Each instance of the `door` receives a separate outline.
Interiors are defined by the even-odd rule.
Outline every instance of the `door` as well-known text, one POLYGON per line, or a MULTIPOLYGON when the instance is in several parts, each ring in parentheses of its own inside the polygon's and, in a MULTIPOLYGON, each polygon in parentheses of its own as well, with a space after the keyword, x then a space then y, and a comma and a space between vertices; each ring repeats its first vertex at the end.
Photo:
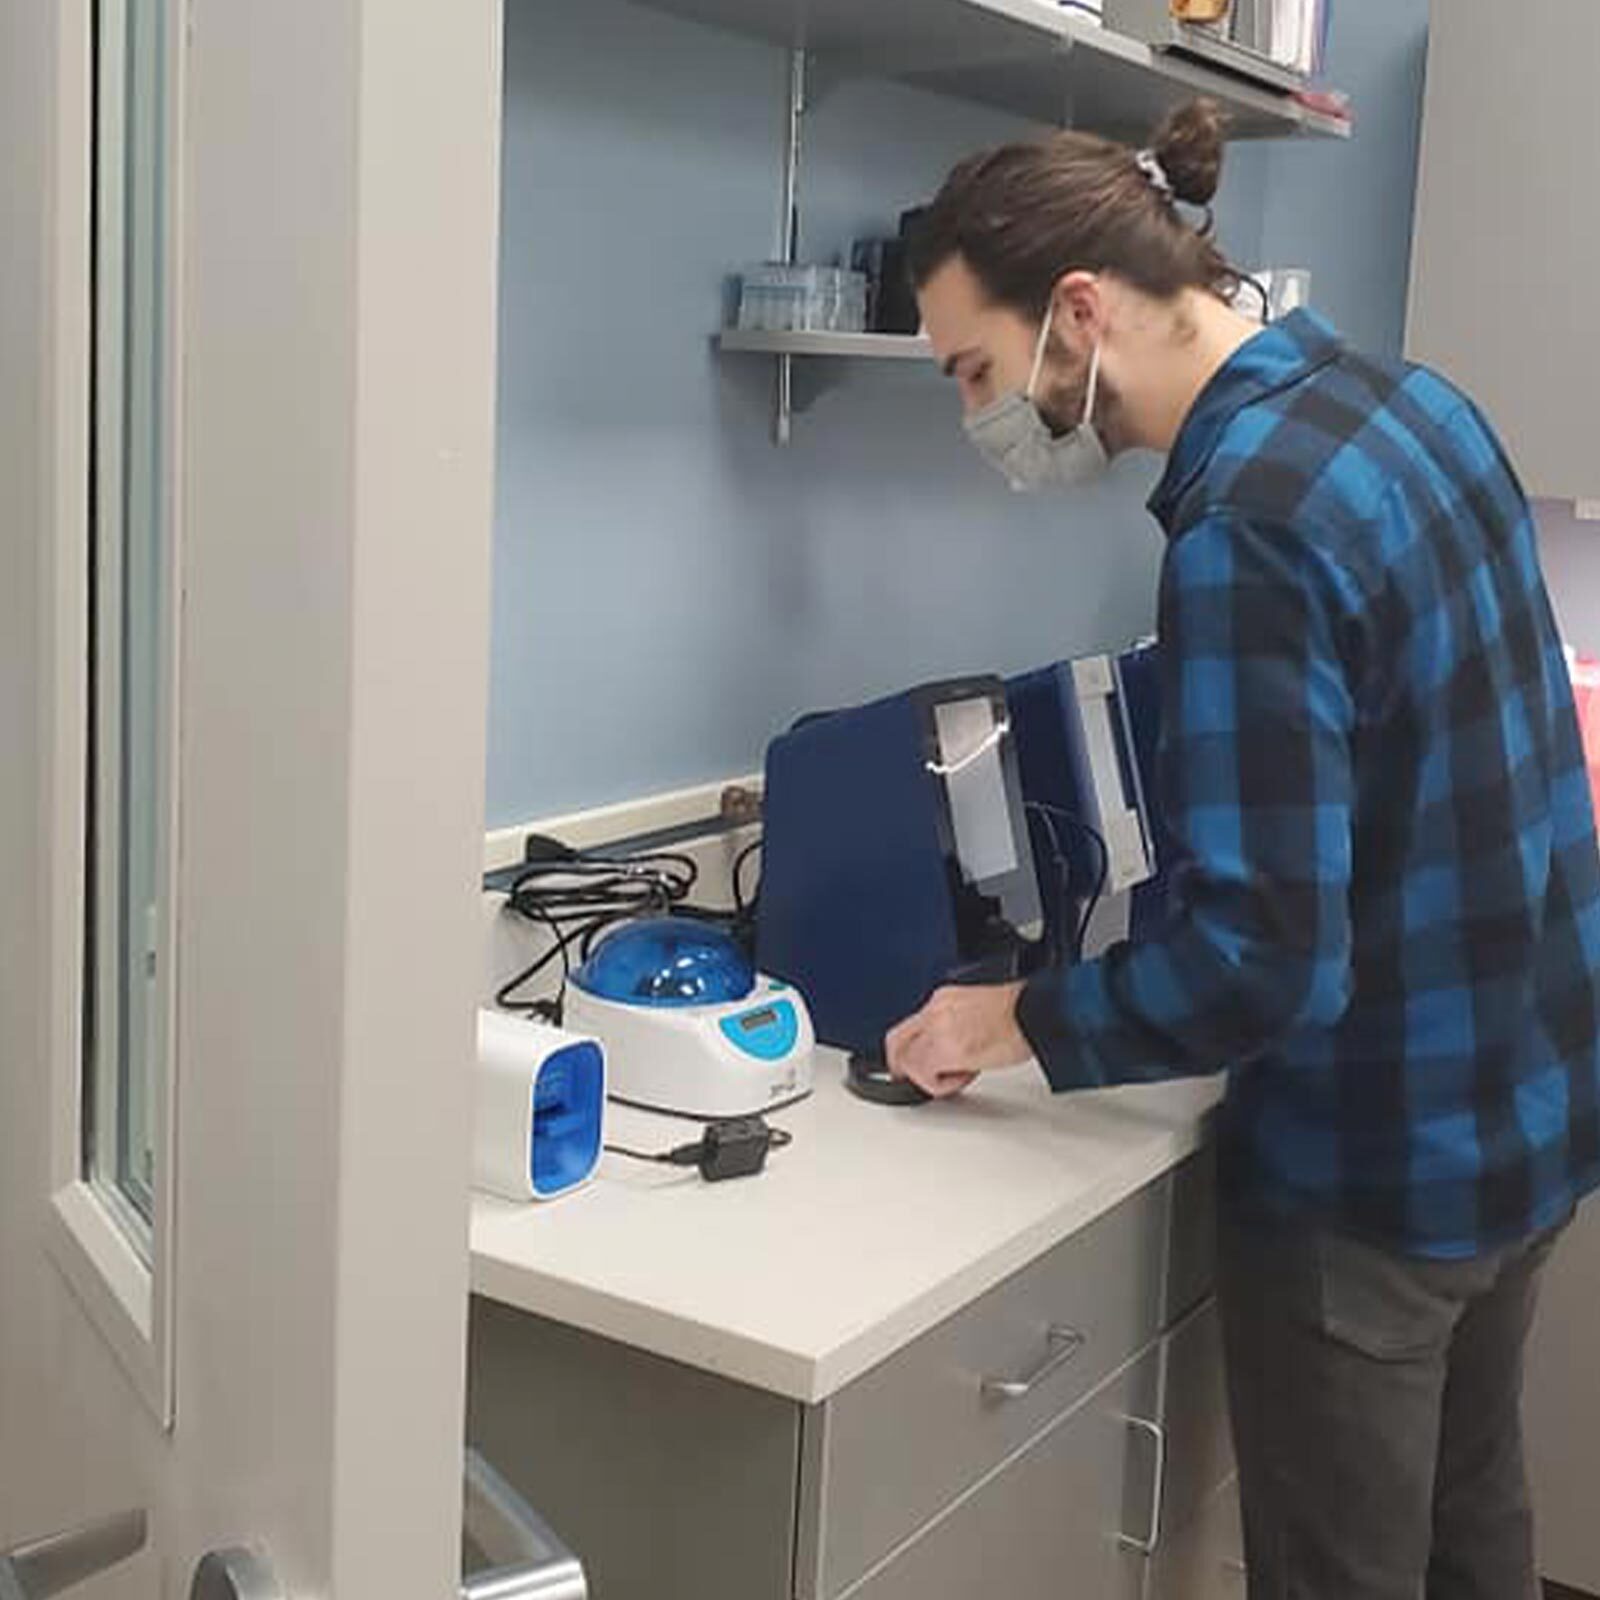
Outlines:
POLYGON ((254 1546, 285 1597, 436 1600, 458 1589, 467 1254, 468 1084, 473 1035, 491 509, 499 0, 0 0, 0 764, 0 1551, 121 1513, 107 1536, 0 1569, 0 1593, 83 1575, 83 1600, 184 1597, 206 1552, 254 1546))

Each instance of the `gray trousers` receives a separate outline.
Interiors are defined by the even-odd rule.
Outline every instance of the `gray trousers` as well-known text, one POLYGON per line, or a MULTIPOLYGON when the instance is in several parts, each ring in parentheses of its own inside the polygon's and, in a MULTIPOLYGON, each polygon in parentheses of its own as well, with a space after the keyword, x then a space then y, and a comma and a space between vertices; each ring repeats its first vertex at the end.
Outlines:
POLYGON ((1521 1426, 1523 1355, 1543 1268, 1560 1229, 1478 1260, 1439 1263, 1399 1257, 1339 1234, 1229 1220, 1222 1224, 1218 1281, 1244 1513, 1250 1600, 1532 1600, 1538 1595, 1521 1426))

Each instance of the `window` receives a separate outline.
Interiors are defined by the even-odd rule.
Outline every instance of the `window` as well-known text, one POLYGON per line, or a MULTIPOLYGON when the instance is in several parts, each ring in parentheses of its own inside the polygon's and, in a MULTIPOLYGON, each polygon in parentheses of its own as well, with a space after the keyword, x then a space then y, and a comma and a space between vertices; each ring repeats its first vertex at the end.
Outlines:
POLYGON ((149 1264, 152 1258, 160 1095, 165 1093, 170 1036, 170 893, 174 601, 169 458, 167 0, 93 0, 92 408, 89 579, 89 673, 85 922, 83 1174, 149 1264))

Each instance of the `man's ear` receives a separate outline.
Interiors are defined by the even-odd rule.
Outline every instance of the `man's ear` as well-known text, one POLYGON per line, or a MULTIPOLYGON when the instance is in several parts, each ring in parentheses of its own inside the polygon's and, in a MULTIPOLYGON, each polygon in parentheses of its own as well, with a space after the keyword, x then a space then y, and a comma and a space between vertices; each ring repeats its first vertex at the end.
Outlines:
POLYGON ((1053 327, 1074 350, 1091 347, 1103 338, 1107 312, 1105 286, 1099 275, 1083 270, 1074 270, 1059 277, 1052 291, 1053 327))

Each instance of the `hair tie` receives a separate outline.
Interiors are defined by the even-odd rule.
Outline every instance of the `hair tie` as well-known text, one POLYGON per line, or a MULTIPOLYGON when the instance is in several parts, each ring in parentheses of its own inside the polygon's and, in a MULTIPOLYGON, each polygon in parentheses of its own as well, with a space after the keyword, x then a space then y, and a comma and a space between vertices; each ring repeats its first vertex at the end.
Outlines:
POLYGON ((1147 148, 1136 151, 1135 160, 1140 170, 1151 186, 1166 199, 1171 200, 1175 198, 1172 183, 1161 161, 1155 151, 1147 148))

